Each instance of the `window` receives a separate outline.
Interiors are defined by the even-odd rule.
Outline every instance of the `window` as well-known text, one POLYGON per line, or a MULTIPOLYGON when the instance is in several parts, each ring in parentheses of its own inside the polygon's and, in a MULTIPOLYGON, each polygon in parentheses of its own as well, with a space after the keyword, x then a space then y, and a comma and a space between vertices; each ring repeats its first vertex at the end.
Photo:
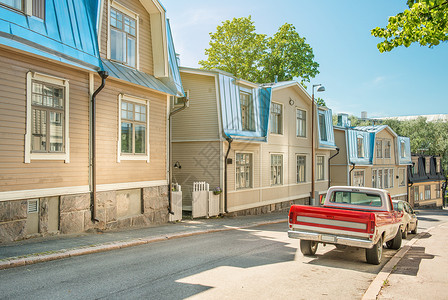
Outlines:
POLYGON ((425 168, 426 174, 430 174, 430 159, 431 158, 427 157, 425 159, 425 168))
POLYGON ((405 142, 403 141, 401 141, 401 156, 402 158, 406 157, 405 148, 405 142))
POLYGON ((384 188, 388 188, 390 187, 389 184, 390 183, 389 178, 389 171, 388 169, 384 169, 384 188))
POLYGON ((399 169, 399 186, 405 186, 406 184, 405 169, 399 169))
POLYGON ((418 160, 416 164, 415 161, 412 166, 412 170, 414 175, 418 174, 418 160))
POLYGON ((364 156, 364 138, 362 136, 358 136, 357 139, 357 152, 358 158, 363 158, 364 156))
POLYGON ((282 122, 282 104, 272 103, 271 113, 270 117, 271 117, 270 123, 271 121, 271 128, 270 132, 276 134, 282 134, 283 125, 282 122))
POLYGON ((323 114, 319 114, 319 125, 320 139, 323 141, 327 141, 327 135, 326 128, 325 115, 323 114))
POLYGON ((34 16, 38 18, 43 19, 45 18, 45 0, 0 0, 0 4, 2 4, 11 8, 24 12, 25 14, 34 16))
POLYGON ((378 139, 377 141, 376 139, 376 157, 378 158, 382 158, 383 156, 383 141, 378 139))
POLYGON ((68 128, 68 102, 69 84, 67 80, 33 72, 27 72, 27 115, 25 153, 25 163, 29 163, 33 159, 43 159, 64 160, 67 164, 69 161, 68 128))
POLYGON ((324 156, 317 156, 317 180, 324 180, 324 156))
POLYGON ((132 67, 136 68, 137 58, 137 24, 138 24, 136 15, 132 13, 133 16, 130 16, 131 13, 126 14, 114 7, 110 7, 110 58, 117 61, 132 67))
POLYGON ((236 174, 236 189, 252 188, 252 154, 248 153, 238 153, 237 152, 235 162, 236 160, 236 168, 235 166, 236 174))
POLYGON ((376 170, 372 170, 372 187, 374 188, 378 188, 377 179, 377 175, 378 171, 375 169, 376 170))
POLYGON ((357 186, 362 187, 364 186, 364 171, 362 170, 358 170, 353 172, 353 186, 357 186))
POLYGON ((299 109, 297 109, 296 112, 296 133, 297 137, 306 137, 306 111, 299 109))
POLYGON ((383 188, 383 170, 381 169, 379 170, 378 171, 377 187, 378 188, 383 188))
POLYGON ((440 183, 437 183, 435 186, 435 188, 436 198, 440 198, 441 196, 441 187, 440 183))
POLYGON ((389 140, 385 140, 385 144, 384 155, 385 158, 391 158, 391 141, 389 140))
POLYGON ((389 169, 389 188, 393 188, 394 186, 394 169, 389 169))
POLYGON ((149 138, 148 134, 149 122, 149 100, 138 98, 120 94, 119 99, 120 114, 119 115, 119 142, 118 146, 119 150, 119 160, 145 160, 149 163, 149 138))
POLYGON ((301 183, 306 181, 306 156, 302 155, 297 155, 297 183, 301 183))
POLYGON ((330 202, 364 206, 381 207, 382 203, 381 196, 373 193, 363 192, 338 191, 335 191, 332 195, 330 202))
POLYGON ((282 180, 283 164, 283 155, 279 154, 271 154, 271 185, 280 185, 284 182, 282 180))
POLYGON ((425 200, 427 200, 431 199, 431 191, 430 187, 432 186, 428 185, 425 185, 425 200))
POLYGON ((416 186, 414 188, 414 200, 415 202, 419 202, 419 188, 420 187, 416 186))
POLYGON ((240 91, 241 112, 242 122, 242 130, 247 131, 254 131, 255 129, 254 114, 253 102, 251 93, 240 91))

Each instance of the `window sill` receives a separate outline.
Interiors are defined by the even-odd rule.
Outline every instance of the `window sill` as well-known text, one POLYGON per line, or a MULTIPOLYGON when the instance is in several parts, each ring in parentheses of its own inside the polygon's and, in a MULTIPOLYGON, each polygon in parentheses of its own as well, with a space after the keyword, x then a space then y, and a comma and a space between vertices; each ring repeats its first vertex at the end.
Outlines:
POLYGON ((145 161, 149 163, 149 155, 120 155, 119 160, 120 161, 145 161))
POLYGON ((61 160, 65 162, 65 163, 69 163, 69 155, 66 153, 30 153, 29 158, 29 160, 25 161, 25 163, 29 163, 33 160, 61 160))

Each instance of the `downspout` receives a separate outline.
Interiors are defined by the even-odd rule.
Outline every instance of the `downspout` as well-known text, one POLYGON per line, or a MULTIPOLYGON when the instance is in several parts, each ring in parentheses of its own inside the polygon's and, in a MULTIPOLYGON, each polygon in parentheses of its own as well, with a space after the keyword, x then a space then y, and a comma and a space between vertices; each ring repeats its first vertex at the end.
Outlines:
POLYGON ((97 71, 102 80, 101 84, 95 92, 93 93, 91 101, 92 107, 92 133, 91 131, 92 137, 92 159, 91 163, 92 169, 92 182, 91 203, 91 220, 94 222, 99 222, 96 215, 96 191, 97 193, 96 184, 96 97, 101 91, 104 88, 106 80, 109 76, 107 71, 97 71))
POLYGON ((336 151, 338 152, 332 156, 328 159, 328 179, 329 177, 328 184, 328 188, 330 187, 331 179, 331 173, 330 160, 332 159, 339 154, 340 150, 337 146, 336 151))
POLYGON ((226 139, 228 143, 228 147, 224 160, 224 209, 225 213, 228 213, 228 206, 227 208, 228 202, 228 190, 227 185, 228 187, 227 178, 227 161, 229 153, 231 149, 231 144, 233 141, 233 139, 229 137, 224 134, 226 139))
POLYGON ((187 105, 188 99, 186 99, 185 98, 183 107, 181 107, 171 112, 170 112, 168 120, 169 126, 169 150, 168 148, 169 154, 169 162, 168 166, 169 178, 169 183, 168 188, 169 186, 168 199, 168 208, 169 214, 174 215, 174 213, 172 209, 172 150, 171 152, 172 146, 172 126, 171 119, 172 115, 173 115, 187 108, 187 105))
POLYGON ((355 163, 352 163, 352 167, 350 171, 349 172, 349 186, 353 185, 352 184, 351 180, 352 182, 351 175, 351 174, 355 167, 355 163))

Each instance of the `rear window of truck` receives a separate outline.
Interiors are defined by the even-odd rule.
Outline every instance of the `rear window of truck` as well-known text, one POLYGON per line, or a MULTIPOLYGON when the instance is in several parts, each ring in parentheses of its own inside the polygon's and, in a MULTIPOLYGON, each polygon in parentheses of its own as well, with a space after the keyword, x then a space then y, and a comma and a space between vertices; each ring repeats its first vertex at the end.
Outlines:
POLYGON ((381 196, 379 195, 361 192, 339 191, 335 191, 331 197, 330 202, 335 203, 347 204, 354 205, 364 206, 377 207, 381 207, 382 205, 381 196))

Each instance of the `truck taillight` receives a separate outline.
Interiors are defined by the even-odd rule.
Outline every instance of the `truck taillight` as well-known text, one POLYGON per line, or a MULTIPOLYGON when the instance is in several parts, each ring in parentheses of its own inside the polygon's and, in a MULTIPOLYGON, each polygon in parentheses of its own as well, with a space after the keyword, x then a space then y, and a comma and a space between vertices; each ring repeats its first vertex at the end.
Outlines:
POLYGON ((370 220, 370 233, 374 233, 375 232, 376 220, 376 215, 373 213, 371 213, 370 220))
POLYGON ((289 215, 289 223, 293 223, 293 219, 294 215, 292 210, 290 210, 289 215))

